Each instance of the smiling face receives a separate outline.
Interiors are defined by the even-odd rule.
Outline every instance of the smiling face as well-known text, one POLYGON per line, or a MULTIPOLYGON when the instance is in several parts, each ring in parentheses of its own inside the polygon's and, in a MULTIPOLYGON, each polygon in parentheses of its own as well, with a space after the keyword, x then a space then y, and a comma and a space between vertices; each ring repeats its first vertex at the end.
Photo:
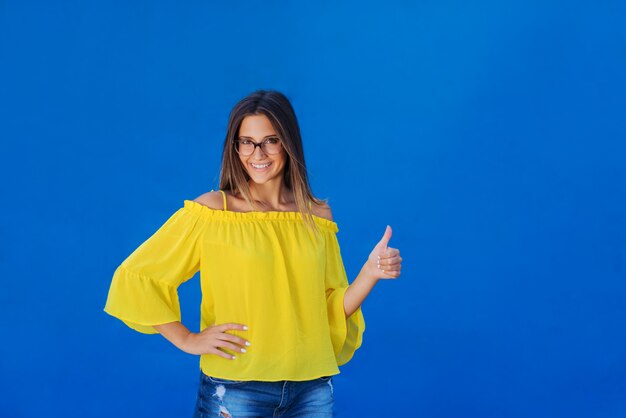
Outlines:
MULTIPOLYGON (((245 170, 253 182, 258 184, 262 184, 270 182, 283 182, 283 175, 286 162, 286 151, 281 146, 279 154, 268 154, 257 145, 252 154, 248 156, 239 154, 239 158, 245 170)), ((256 143, 260 143, 270 138, 279 138, 267 116, 263 114, 246 116, 242 121, 240 126, 238 139, 252 141, 256 143)))

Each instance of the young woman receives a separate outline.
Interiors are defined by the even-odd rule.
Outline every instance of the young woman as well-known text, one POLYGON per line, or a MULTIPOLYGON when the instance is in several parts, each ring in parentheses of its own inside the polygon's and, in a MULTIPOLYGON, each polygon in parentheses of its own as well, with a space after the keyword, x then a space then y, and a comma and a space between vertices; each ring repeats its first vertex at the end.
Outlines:
POLYGON ((360 346, 365 325, 360 306, 378 280, 398 278, 402 260, 397 249, 387 246, 392 231, 389 225, 352 284, 348 283, 336 235, 338 228, 326 203, 314 197, 309 185, 299 128, 294 110, 286 97, 277 91, 257 91, 241 100, 231 112, 223 150, 220 189, 187 201, 147 240, 122 262, 114 273, 105 310, 135 330, 145 333, 159 333, 183 351, 200 356, 200 381, 195 412, 195 417, 271 417, 276 416, 331 417, 334 404, 332 378, 360 346), (177 289, 180 284, 194 276, 199 270, 201 274, 201 333, 191 332, 182 324, 177 289))

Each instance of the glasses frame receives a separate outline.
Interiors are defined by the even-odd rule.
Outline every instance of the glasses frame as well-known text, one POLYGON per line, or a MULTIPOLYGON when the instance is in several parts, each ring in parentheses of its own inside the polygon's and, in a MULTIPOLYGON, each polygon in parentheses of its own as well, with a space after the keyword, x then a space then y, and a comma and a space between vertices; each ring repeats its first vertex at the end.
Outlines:
POLYGON ((247 157, 254 154, 257 146, 267 155, 276 155, 280 154, 280 151, 276 153, 270 153, 265 149, 265 145, 267 144, 269 140, 274 139, 278 140, 281 147, 281 152, 283 147, 282 140, 278 137, 272 137, 266 139, 259 143, 256 142, 249 139, 235 139, 234 142, 235 151, 240 155, 247 157), (254 146, 254 148, 250 154, 244 154, 239 151, 239 145, 241 141, 250 141, 254 146))

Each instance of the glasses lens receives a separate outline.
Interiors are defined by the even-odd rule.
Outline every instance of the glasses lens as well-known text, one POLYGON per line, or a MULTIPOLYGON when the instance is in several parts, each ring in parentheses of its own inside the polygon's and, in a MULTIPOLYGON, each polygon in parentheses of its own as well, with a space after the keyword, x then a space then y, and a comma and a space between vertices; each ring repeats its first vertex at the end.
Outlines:
POLYGON ((237 141, 237 151, 241 154, 247 156, 247 155, 251 155, 254 151, 255 147, 253 142, 248 140, 239 140, 241 141, 237 141))
MULTIPOLYGON (((278 154, 281 152, 282 146, 281 142, 279 138, 269 138, 262 142, 260 146, 265 154, 278 154)), ((250 140, 238 140, 236 143, 236 149, 238 153, 244 156, 248 156, 253 154, 255 150, 257 144, 250 140)))
POLYGON ((280 153, 282 146, 279 138, 269 138, 263 142, 263 150, 268 154, 276 154, 280 153))

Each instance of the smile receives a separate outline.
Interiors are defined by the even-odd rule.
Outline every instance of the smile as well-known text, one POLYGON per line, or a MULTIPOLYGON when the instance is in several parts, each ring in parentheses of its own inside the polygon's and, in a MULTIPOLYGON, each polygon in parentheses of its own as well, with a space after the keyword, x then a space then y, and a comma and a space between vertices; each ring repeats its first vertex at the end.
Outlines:
POLYGON ((271 162, 267 162, 269 163, 259 165, 257 164, 251 163, 252 166, 257 169, 262 169, 267 167, 271 165, 271 162))

